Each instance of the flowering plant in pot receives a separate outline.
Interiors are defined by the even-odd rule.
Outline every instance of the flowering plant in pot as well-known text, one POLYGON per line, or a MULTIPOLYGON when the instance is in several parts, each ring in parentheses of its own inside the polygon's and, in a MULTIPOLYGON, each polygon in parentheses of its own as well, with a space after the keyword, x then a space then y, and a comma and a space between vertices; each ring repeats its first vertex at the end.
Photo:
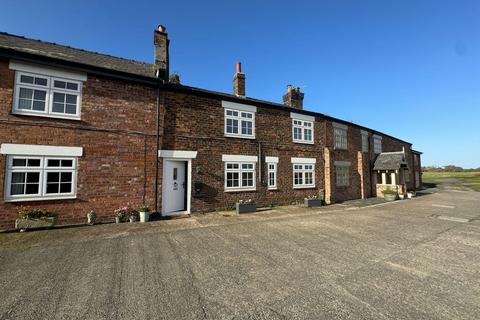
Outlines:
POLYGON ((17 208, 17 218, 15 222, 15 227, 21 231, 24 231, 28 229, 47 228, 54 226, 57 220, 58 213, 48 211, 45 209, 40 209, 32 208, 25 206, 21 206, 17 208))
POLYGON ((247 199, 249 200, 239 200, 236 204, 236 212, 240 214, 243 213, 249 213, 256 212, 256 203, 251 199, 247 199))
POLYGON ((145 203, 139 207, 138 210, 140 217, 140 222, 148 222, 150 217, 150 211, 149 206, 145 203))
POLYGON ((137 211, 133 210, 131 212, 130 210, 129 221, 130 223, 134 223, 137 219, 137 215, 138 215, 137 211))
POLYGON ((124 218, 130 215, 132 211, 131 205, 127 204, 123 206, 122 206, 114 211, 115 218, 115 222, 118 223, 122 222, 124 218))
POLYGON ((96 216, 97 218, 96 212, 94 210, 90 210, 87 214, 87 224, 90 225, 94 225, 96 221, 96 216))

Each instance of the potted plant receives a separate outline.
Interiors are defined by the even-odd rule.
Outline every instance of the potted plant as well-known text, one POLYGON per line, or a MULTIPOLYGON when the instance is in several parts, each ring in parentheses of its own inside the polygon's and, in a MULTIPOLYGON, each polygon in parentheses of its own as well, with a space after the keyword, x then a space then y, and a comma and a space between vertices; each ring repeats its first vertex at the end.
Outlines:
POLYGON ((236 211, 238 214, 245 213, 249 213, 256 212, 256 204, 250 199, 246 200, 240 200, 240 201, 236 203, 236 211))
POLYGON ((28 207, 22 206, 17 209, 17 218, 15 224, 15 228, 21 231, 24 231, 28 229, 48 228, 53 227, 56 223, 58 214, 54 212, 47 211, 46 209, 33 209, 28 207))
POLYGON ((96 221, 96 216, 97 218, 96 212, 93 210, 92 210, 87 213, 87 224, 90 225, 94 225, 96 221))
POLYGON ((389 189, 387 189, 383 191, 384 199, 387 201, 394 201, 397 199, 398 193, 396 191, 389 189))
POLYGON ((130 210, 129 221, 130 223, 134 223, 136 221, 137 217, 137 212, 133 210, 131 212, 130 210))
POLYGON ((150 217, 150 211, 148 205, 144 203, 143 205, 138 208, 138 210, 140 217, 140 222, 148 222, 150 217))
POLYGON ((115 218, 115 222, 117 223, 121 223, 125 217, 126 217, 130 210, 128 205, 127 205, 119 208, 114 211, 115 218))
POLYGON ((318 198, 316 195, 312 195, 314 196, 309 196, 305 198, 304 199, 304 206, 307 207, 319 207, 323 205, 323 200, 318 198))
POLYGON ((415 197, 415 192, 414 190, 411 190, 407 191, 407 197, 410 199, 414 197, 415 197))
POLYGON ((400 200, 403 200, 405 197, 405 195, 403 194, 399 194, 398 196, 400 200))

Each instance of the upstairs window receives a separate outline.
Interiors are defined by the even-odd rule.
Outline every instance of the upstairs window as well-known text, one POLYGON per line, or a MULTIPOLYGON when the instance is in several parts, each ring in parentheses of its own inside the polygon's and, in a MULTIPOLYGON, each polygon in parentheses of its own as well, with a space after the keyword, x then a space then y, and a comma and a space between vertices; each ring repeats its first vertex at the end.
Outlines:
POLYGON ((345 125, 340 124, 336 123, 333 123, 334 131, 334 145, 335 149, 339 149, 346 150, 348 146, 347 141, 347 131, 348 127, 345 125))
POLYGON ((253 139, 255 138, 255 119, 256 107, 253 106, 240 104, 226 101, 222 101, 222 105, 224 108, 224 135, 227 137, 233 137, 253 139))
POLYGON ((79 81, 19 71, 17 71, 15 83, 15 95, 13 113, 20 114, 65 118, 80 119, 81 87, 83 83, 79 81))
POLYGON ((379 154, 382 153, 382 138, 380 136, 376 136, 375 134, 374 139, 374 150, 375 154, 379 154))
POLYGON ((368 132, 362 130, 361 132, 362 144, 362 152, 366 153, 370 150, 369 149, 368 132))
POLYGON ((314 144, 314 127, 315 117, 296 113, 291 113, 292 123, 292 138, 293 142, 299 143, 314 144))

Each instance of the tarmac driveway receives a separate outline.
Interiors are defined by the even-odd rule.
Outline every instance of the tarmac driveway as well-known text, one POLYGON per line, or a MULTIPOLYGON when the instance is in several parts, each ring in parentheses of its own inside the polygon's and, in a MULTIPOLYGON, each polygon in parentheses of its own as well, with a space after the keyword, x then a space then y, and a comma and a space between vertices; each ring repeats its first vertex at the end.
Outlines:
POLYGON ((26 233, 0 234, 0 319, 479 319, 480 312, 480 193, 443 191, 414 199, 364 208, 353 205, 337 205, 311 211, 291 206, 253 215, 225 217, 219 213, 187 219, 141 224, 107 225, 26 233))

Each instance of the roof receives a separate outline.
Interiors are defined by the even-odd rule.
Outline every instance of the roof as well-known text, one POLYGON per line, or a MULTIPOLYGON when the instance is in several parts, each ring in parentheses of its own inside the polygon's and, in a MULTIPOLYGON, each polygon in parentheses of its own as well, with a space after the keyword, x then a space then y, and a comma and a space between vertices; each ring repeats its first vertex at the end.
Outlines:
POLYGON ((0 49, 6 49, 33 55, 86 65, 114 71, 126 73, 146 77, 155 78, 155 72, 154 65, 138 61, 130 60, 90 51, 70 47, 54 43, 31 39, 2 32, 0 32, 0 49))
POLYGON ((375 161, 374 166, 374 170, 397 170, 401 168, 402 167, 407 167, 407 164, 405 160, 405 153, 403 152, 383 152, 385 153, 380 153, 375 161))
MULTIPOLYGON (((121 58, 113 56, 71 47, 54 43, 31 39, 3 32, 0 32, 0 51, 12 52, 16 54, 20 53, 25 55, 24 59, 38 59, 38 57, 48 60, 53 60, 54 64, 58 62, 71 66, 72 64, 76 67, 90 67, 96 70, 106 71, 111 75, 120 76, 117 74, 136 76, 135 80, 148 82, 157 85, 158 82, 155 76, 155 68, 154 64, 121 58)), ((320 117, 325 119, 350 125, 376 133, 411 145, 411 143, 378 131, 357 124, 316 112, 291 108, 279 103, 246 97, 241 97, 231 94, 177 84, 168 84, 165 88, 177 91, 181 91, 204 95, 214 96, 235 102, 242 103, 248 103, 270 107, 308 115, 320 117)))

